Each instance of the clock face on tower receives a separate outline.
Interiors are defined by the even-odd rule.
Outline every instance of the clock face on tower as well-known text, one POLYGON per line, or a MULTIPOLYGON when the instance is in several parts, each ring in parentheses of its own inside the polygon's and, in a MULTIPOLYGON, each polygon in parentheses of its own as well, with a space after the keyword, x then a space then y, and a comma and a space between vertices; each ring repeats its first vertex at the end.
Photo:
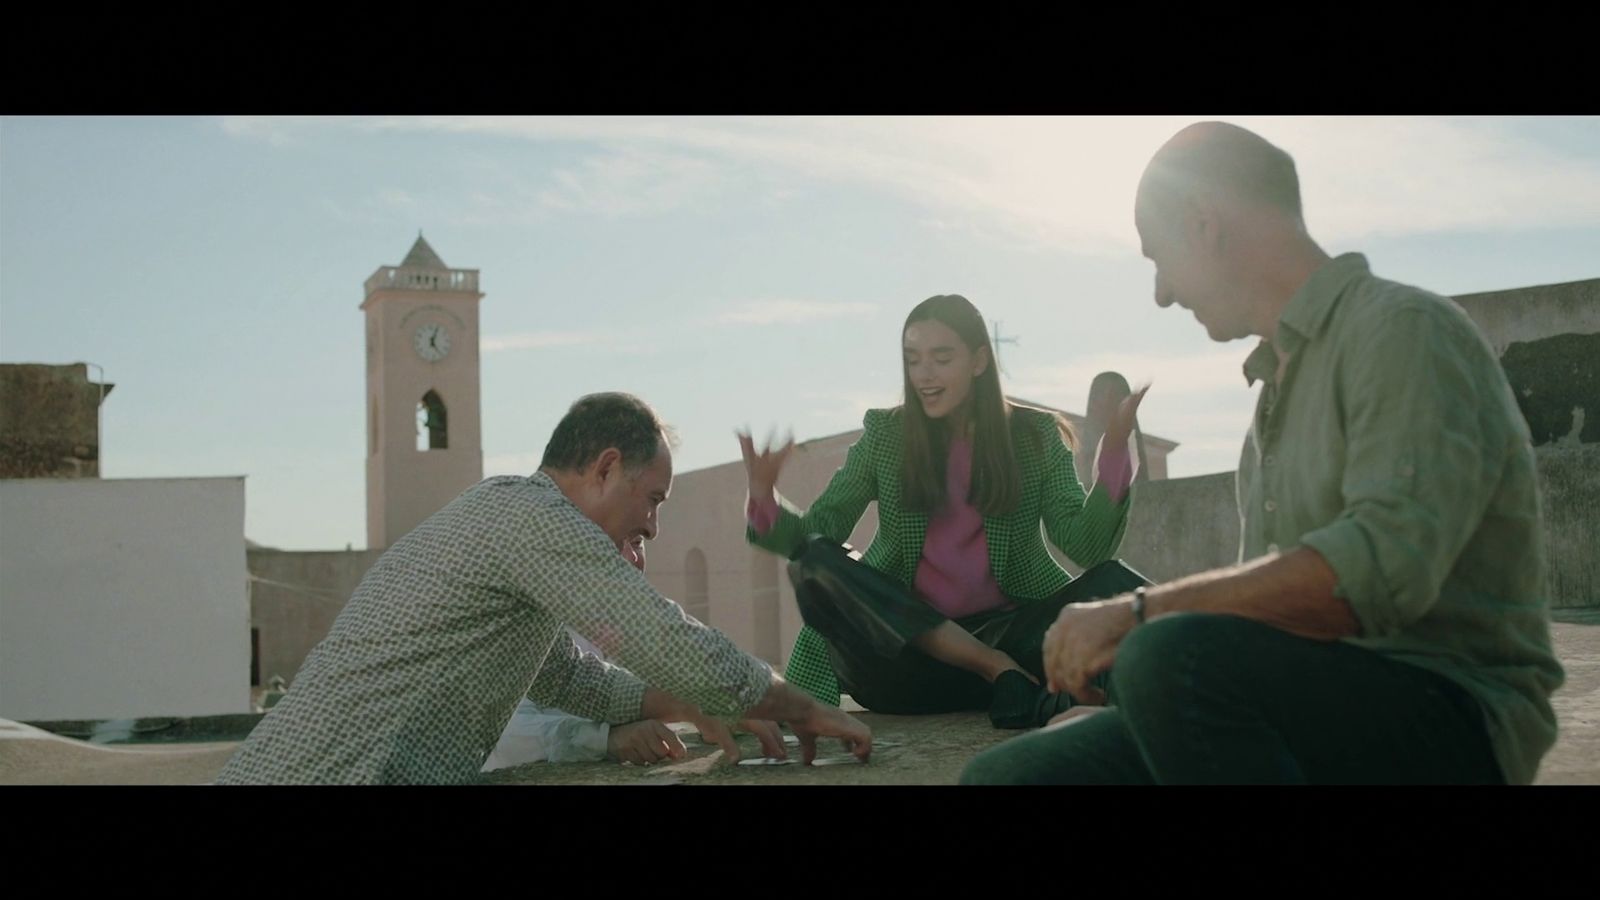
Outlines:
POLYGON ((417 329, 414 336, 414 348, 422 359, 432 362, 441 360, 448 354, 450 347, 449 333, 442 325, 432 324, 424 324, 417 329))

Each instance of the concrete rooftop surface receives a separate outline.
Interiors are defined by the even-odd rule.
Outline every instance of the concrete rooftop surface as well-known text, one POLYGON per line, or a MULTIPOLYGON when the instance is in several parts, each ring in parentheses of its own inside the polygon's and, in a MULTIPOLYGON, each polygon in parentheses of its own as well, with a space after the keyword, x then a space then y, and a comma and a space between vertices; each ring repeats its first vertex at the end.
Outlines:
MULTIPOLYGON (((722 752, 686 737, 689 753, 684 760, 647 767, 624 766, 615 763, 531 764, 490 772, 481 779, 487 784, 530 785, 634 784, 644 786, 693 785, 822 784, 943 785, 956 783, 963 766, 977 753, 1018 733, 993 730, 982 712, 928 716, 890 716, 867 712, 858 714, 873 730, 876 747, 870 764, 755 766, 731 766, 722 761, 722 752)), ((236 742, 186 743, 111 747, 62 737, 22 724, 0 719, 0 785, 200 785, 212 779, 236 747, 236 742)), ((1568 680, 1552 700, 1559 722, 1559 740, 1542 762, 1536 785, 1600 785, 1600 611, 1566 612, 1553 627, 1554 641, 1568 680)), ((754 737, 739 737, 741 753, 748 757, 760 756, 754 737)), ((835 757, 844 755, 836 742, 823 741, 818 756, 835 757)))

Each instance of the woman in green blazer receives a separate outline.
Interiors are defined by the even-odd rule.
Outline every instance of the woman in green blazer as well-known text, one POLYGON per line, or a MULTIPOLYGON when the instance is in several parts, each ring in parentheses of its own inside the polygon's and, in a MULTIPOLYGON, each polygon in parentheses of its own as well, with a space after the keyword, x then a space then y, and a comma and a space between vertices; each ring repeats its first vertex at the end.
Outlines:
POLYGON ((1126 447, 1143 390, 1126 399, 1108 425, 1096 483, 1086 494, 1074 472, 1071 427, 1056 414, 1008 401, 1002 395, 984 320, 970 302, 956 294, 931 297, 912 310, 903 329, 904 401, 898 408, 867 412, 862 436, 848 451, 845 463, 808 511, 799 510, 776 493, 775 482, 793 444, 757 452, 749 435, 739 435, 750 484, 748 541, 787 558, 805 625, 795 642, 785 677, 823 702, 838 705, 841 686, 869 710, 909 714, 988 708, 996 727, 1032 727, 1072 703, 1043 689, 1042 638, 1064 604, 1121 593, 1147 582, 1112 559, 1125 529, 1131 468, 1126 447), (879 529, 860 561, 841 545, 872 501, 878 502, 879 529), (1076 582, 1049 556, 1040 526, 1051 541, 1087 571, 1076 582))

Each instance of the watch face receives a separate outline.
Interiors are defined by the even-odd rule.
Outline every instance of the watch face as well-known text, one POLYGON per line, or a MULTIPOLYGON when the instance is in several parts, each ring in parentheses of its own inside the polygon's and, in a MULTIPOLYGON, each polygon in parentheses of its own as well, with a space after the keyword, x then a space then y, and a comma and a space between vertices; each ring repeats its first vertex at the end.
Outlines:
POLYGON ((449 333, 444 327, 436 324, 427 324, 418 328, 414 337, 414 346, 419 356, 428 361, 437 361, 442 359, 448 354, 450 347, 449 333))

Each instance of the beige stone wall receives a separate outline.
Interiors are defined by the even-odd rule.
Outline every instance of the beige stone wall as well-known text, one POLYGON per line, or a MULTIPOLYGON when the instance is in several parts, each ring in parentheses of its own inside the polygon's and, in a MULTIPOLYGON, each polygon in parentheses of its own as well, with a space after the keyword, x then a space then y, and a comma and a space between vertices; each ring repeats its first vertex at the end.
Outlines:
POLYGON ((1553 608, 1600 608, 1600 444, 1588 444, 1578 447, 1540 447, 1535 449, 1544 518, 1548 587, 1553 608))
POLYGON ((250 582, 250 625, 256 633, 256 667, 260 685, 268 684, 275 675, 290 683, 311 649, 328 634, 333 622, 369 568, 381 556, 382 550, 352 551, 286 551, 262 548, 246 551, 250 582))
POLYGON ((1571 282, 1457 296, 1453 299, 1462 306, 1486 336, 1498 355, 1503 355, 1512 344, 1530 342, 1565 334, 1600 334, 1600 278, 1571 282))
POLYGON ((68 365, 14 364, 0 365, 0 478, 66 478, 99 477, 99 407, 113 385, 90 382, 86 363, 68 365))

